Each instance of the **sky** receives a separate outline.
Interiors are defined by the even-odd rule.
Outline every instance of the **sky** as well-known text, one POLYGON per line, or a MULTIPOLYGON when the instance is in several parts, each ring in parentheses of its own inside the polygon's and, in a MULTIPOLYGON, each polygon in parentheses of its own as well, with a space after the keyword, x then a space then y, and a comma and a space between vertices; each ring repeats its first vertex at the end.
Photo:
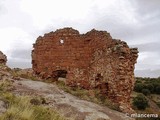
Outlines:
POLYGON ((127 42, 130 47, 138 47, 139 51, 139 55, 135 69, 135 75, 143 77, 160 77, 160 0, 13 0, 0 0, 0 50, 7 55, 8 59, 8 63, 7 64, 11 67, 27 68, 31 67, 31 51, 33 48, 33 43, 35 43, 37 37, 51 31, 55 31, 57 29, 67 27, 71 27, 80 31, 80 33, 85 33, 90 30, 94 28, 98 30, 104 30, 109 32, 113 38, 122 40, 127 42))

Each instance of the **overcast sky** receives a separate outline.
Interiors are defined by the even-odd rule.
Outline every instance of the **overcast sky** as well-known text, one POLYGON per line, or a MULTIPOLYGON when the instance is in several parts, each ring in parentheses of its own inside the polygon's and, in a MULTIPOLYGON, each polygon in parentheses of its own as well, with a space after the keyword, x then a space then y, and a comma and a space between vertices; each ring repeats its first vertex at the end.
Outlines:
POLYGON ((47 32, 54 31, 59 28, 68 27, 72 27, 80 31, 80 33, 84 33, 94 28, 100 30, 105 30, 111 33, 113 38, 120 39, 126 41, 130 47, 138 47, 140 52, 135 72, 136 76, 155 77, 160 76, 160 0, 0 0, 0 50, 5 53, 8 57, 8 65, 11 67, 20 67, 22 68, 31 67, 31 55, 32 45, 35 41, 38 36, 43 34, 47 32))

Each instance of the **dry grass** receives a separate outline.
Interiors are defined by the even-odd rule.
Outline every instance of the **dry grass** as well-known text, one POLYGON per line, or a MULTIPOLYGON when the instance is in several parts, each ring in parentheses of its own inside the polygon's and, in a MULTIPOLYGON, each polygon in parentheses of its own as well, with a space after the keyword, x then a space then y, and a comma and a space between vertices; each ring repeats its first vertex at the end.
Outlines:
POLYGON ((10 86, 11 86, 11 84, 10 82, 6 80, 7 81, 0 81, 0 96, 1 100, 5 102, 6 105, 5 105, 7 109, 5 113, 4 113, 0 116, 0 120, 65 120, 65 118, 59 114, 56 110, 51 109, 43 105, 42 104, 38 105, 31 104, 31 100, 35 99, 34 98, 30 96, 16 96, 11 93, 7 91, 7 87, 10 86))
POLYGON ((93 102, 98 104, 103 105, 115 110, 120 111, 119 106, 119 105, 114 103, 107 98, 108 97, 103 95, 99 92, 101 91, 97 89, 92 90, 88 90, 77 87, 72 87, 66 86, 64 82, 63 81, 60 81, 56 82, 57 86, 61 89, 65 90, 64 91, 69 93, 80 98, 81 99, 93 102))
POLYGON ((64 118, 59 114, 55 111, 46 107, 39 105, 41 106, 32 105, 30 102, 30 97, 24 96, 17 97, 9 93, 6 93, 3 95, 5 99, 9 104, 6 112, 1 116, 0 115, 0 120, 64 120, 64 118))

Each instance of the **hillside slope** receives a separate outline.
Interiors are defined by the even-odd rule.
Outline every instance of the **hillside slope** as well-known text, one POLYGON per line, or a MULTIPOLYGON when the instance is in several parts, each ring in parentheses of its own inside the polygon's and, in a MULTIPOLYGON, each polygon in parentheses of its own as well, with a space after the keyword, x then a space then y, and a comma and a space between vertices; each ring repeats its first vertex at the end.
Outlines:
MULTIPOLYGON (((50 83, 46 83, 39 81, 35 81, 27 79, 13 77, 12 74, 12 70, 5 66, 3 67, 1 66, 0 72, 1 76, 1 80, 8 80, 12 82, 10 89, 8 90, 14 94, 14 95, 19 96, 28 96, 37 97, 45 99, 45 103, 42 105, 46 107, 52 108, 58 112, 63 116, 64 116, 69 119, 74 120, 132 120, 131 118, 127 117, 126 116, 126 115, 122 113, 94 103, 83 100, 80 99, 68 93, 67 93, 60 89, 55 85, 50 83)), ((1 104, 0 108, 2 106, 1 104)))
POLYGON ((130 118, 126 118, 125 114, 112 110, 106 107, 101 106, 94 103, 78 99, 78 98, 67 93, 62 90, 61 90, 56 86, 52 84, 42 82, 38 81, 33 81, 25 79, 20 80, 22 81, 16 81, 13 83, 14 89, 12 92, 17 95, 24 95, 39 96, 43 98, 45 98, 47 104, 46 105, 52 108, 52 107, 57 109, 60 113, 67 117, 71 118, 75 118, 77 120, 96 120, 100 119, 109 120, 130 120, 130 118))

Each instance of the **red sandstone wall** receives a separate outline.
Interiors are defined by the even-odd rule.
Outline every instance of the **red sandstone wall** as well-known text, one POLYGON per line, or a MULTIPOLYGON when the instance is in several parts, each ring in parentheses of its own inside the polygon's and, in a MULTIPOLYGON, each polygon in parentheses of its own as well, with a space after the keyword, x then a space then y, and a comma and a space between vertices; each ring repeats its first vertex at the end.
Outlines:
POLYGON ((122 110, 130 109, 130 96, 134 86, 134 65, 138 56, 137 54, 138 52, 136 48, 130 49, 126 43, 122 41, 117 41, 119 40, 113 42, 115 43, 109 48, 105 48, 107 49, 96 51, 94 54, 95 58, 94 62, 95 61, 91 68, 90 77, 90 79, 95 78, 97 74, 101 74, 101 75, 103 79, 100 81, 96 82, 96 86, 98 84, 100 84, 102 87, 103 85, 102 92, 106 92, 107 95, 107 96, 115 102, 119 103, 122 110), (108 89, 107 92, 105 90, 106 89, 108 89))
MULTIPOLYGON (((33 68, 36 73, 42 73, 42 72, 46 73, 51 76, 52 72, 52 71, 56 70, 63 69, 68 71, 68 74, 74 74, 76 73, 72 73, 73 70, 78 68, 79 69, 84 69, 87 73, 87 69, 90 65, 91 60, 92 62, 93 53, 98 49, 105 47, 111 43, 108 43, 112 40, 110 36, 107 32, 97 32, 93 30, 84 35, 80 35, 79 32, 70 28, 66 28, 68 29, 60 29, 53 33, 53 32, 44 35, 44 37, 39 37, 36 42, 32 56, 32 58, 33 68), (60 43, 60 40, 64 40, 63 44, 60 43)), ((71 77, 76 76, 74 75, 71 77)))
POLYGON ((44 35, 43 37, 38 37, 36 42, 34 45, 34 49, 32 52, 32 59, 33 69, 37 75, 39 74, 46 78, 51 77, 56 78, 54 77, 58 74, 54 71, 59 70, 63 70, 67 71, 67 84, 71 86, 78 86, 82 87, 86 89, 93 89, 98 86, 102 91, 102 93, 108 96, 115 102, 119 102, 122 107, 121 109, 127 109, 123 107, 125 106, 129 108, 129 103, 130 95, 134 85, 134 65, 138 56, 137 53, 138 53, 137 49, 130 49, 126 43, 122 41, 118 40, 113 40, 110 34, 105 31, 101 31, 93 30, 85 34, 79 34, 78 31, 71 28, 64 28, 44 35), (60 39, 64 41, 64 43, 60 43, 60 39))

